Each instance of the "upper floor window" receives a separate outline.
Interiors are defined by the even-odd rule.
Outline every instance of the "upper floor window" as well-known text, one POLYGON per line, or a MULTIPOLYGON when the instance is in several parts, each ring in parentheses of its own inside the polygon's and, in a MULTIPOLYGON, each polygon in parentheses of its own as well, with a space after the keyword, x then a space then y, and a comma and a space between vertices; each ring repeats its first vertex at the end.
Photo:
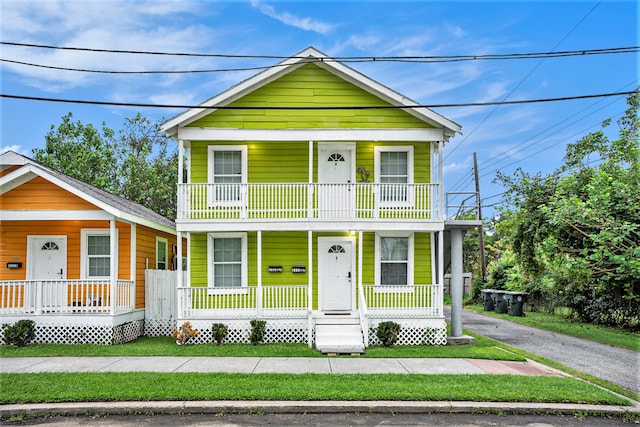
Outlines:
POLYGON ((376 182, 389 185, 381 186, 379 198, 382 204, 394 204, 410 202, 410 193, 406 185, 401 185, 413 183, 413 146, 379 146, 374 149, 375 156, 376 182))
POLYGON ((217 146, 209 146, 209 161, 208 163, 209 183, 218 184, 223 184, 215 186, 209 195, 213 203, 238 204, 241 202, 242 194, 241 184, 247 182, 247 146, 217 146))
POLYGON ((156 269, 160 270, 164 270, 168 269, 167 258, 168 260, 168 239, 160 237, 156 237, 156 269))

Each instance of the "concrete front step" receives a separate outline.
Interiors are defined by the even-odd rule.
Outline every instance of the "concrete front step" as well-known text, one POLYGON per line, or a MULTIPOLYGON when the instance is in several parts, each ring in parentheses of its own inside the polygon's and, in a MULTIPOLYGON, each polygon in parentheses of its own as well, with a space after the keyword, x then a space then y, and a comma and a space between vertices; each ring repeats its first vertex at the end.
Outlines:
POLYGON ((359 324, 340 324, 333 323, 329 324, 316 324, 316 349, 323 353, 364 353, 364 342, 361 330, 359 324))

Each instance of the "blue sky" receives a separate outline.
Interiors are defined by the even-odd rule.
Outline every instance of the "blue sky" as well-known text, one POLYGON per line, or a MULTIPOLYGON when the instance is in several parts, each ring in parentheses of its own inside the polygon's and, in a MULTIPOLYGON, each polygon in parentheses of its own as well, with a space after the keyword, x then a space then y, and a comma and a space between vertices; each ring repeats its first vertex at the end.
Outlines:
MULTIPOLYGON (((311 45, 331 56, 407 56, 504 54, 612 48, 638 46, 638 7, 635 1, 564 2, 470 1, 285 1, 263 0, 231 1, 1 1, 1 41, 117 50, 289 56, 311 45)), ((548 173, 561 165, 566 144, 600 128, 602 120, 619 118, 626 108, 625 96, 618 97, 494 107, 434 108, 439 113, 461 124, 463 134, 452 139, 445 150, 446 186, 449 191, 473 190, 472 155, 477 152, 486 215, 490 214, 503 189, 493 182, 497 169, 510 175, 518 166, 530 173, 548 173)), ((265 66, 278 62, 273 59, 230 59, 129 55, 28 48, 0 45, 2 93, 21 96, 118 102, 191 105, 199 103, 254 74, 250 72, 207 73, 180 75, 113 75, 59 71, 14 64, 6 61, 18 61, 72 68, 118 70, 166 70, 211 69, 265 66)), ((563 58, 416 64, 392 62, 362 62, 348 65, 420 103, 437 104, 549 98, 634 90, 638 83, 638 53, 563 58)), ((30 156, 32 148, 44 148, 46 132, 70 111, 81 123, 118 129, 125 119, 139 112, 154 121, 175 116, 181 110, 82 105, 1 98, 1 146, 30 156)), ((618 137, 615 123, 607 130, 611 137, 618 137)))

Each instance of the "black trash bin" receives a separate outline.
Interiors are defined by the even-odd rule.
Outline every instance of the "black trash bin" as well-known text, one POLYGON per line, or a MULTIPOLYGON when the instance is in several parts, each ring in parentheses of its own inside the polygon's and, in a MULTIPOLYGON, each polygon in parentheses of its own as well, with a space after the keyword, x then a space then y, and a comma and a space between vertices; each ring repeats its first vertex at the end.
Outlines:
POLYGON ((494 309, 494 305, 493 301, 492 296, 493 289, 481 289, 481 294, 484 311, 493 311, 494 309))
POLYGON ((506 291, 500 290, 492 290, 492 296, 494 307, 495 313, 503 314, 508 312, 508 305, 507 301, 504 297, 506 291))
POLYGON ((523 306, 527 299, 527 294, 523 292, 515 292, 505 292, 504 298, 506 299, 508 308, 507 311, 510 316, 516 316, 520 317, 524 316, 523 306))

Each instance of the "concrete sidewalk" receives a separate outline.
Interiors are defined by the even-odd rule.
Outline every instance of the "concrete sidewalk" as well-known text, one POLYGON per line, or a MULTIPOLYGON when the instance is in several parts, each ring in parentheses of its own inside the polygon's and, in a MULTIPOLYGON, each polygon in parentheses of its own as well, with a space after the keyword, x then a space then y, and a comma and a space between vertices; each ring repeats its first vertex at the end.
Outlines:
POLYGON ((336 374, 356 373, 361 374, 505 374, 528 375, 561 375, 560 372, 532 361, 522 362, 470 359, 440 358, 372 358, 352 357, 348 358, 334 357, 302 358, 274 357, 33 357, 29 358, 0 358, 0 373, 70 372, 146 372, 263 373, 282 373, 299 374, 303 373, 336 374))

